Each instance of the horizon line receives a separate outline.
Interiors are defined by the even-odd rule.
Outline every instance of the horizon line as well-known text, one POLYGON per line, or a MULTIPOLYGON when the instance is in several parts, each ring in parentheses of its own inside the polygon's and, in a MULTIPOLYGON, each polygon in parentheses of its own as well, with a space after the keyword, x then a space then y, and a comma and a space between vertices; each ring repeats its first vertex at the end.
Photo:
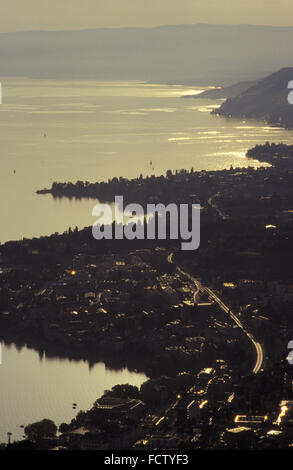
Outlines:
POLYGON ((293 28, 293 25, 280 25, 262 24, 240 23, 205 23, 202 22, 198 23, 187 23, 169 24, 165 24, 145 26, 107 26, 92 28, 65 29, 30 29, 7 31, 0 31, 0 34, 7 34, 30 33, 36 33, 71 32, 83 32, 87 31, 110 30, 115 30, 138 29, 155 29, 173 27, 196 26, 236 26, 243 27, 243 26, 263 28, 279 28, 286 29, 293 28))

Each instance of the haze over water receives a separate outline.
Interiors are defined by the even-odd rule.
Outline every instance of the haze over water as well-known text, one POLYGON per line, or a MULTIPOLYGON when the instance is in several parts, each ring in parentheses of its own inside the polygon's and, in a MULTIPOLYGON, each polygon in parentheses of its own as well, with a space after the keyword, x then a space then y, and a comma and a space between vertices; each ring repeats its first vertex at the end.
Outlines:
POLYGON ((197 170, 215 170, 237 166, 260 165, 244 158, 247 149, 266 140, 292 143, 291 133, 285 130, 267 127, 263 123, 228 120, 209 114, 216 102, 205 100, 180 99, 181 95, 195 93, 204 88, 189 88, 181 86, 155 85, 133 82, 70 81, 18 79, 2 79, 3 93, 3 103, 0 107, 0 140, 1 144, 0 207, 1 224, 0 241, 44 235, 67 230, 69 226, 81 228, 94 222, 91 214, 94 200, 70 201, 66 199, 54 200, 50 195, 36 196, 35 191, 44 187, 51 187, 52 181, 103 181, 114 176, 135 177, 149 174, 164 175, 167 169, 193 168, 197 170))

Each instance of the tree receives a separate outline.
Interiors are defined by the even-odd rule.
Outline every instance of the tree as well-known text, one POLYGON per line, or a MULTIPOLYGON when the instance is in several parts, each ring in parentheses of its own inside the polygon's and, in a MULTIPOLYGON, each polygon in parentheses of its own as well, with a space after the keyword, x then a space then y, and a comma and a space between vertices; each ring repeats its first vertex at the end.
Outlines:
POLYGON ((36 422, 29 425, 24 428, 24 432, 27 437, 30 441, 35 442, 41 439, 48 438, 52 438, 56 436, 57 428, 56 424, 51 420, 47 419, 43 419, 42 421, 36 422))
POLYGON ((138 398, 139 394, 139 392, 138 387, 127 384, 123 384, 121 385, 116 385, 110 390, 112 391, 106 391, 104 396, 109 396, 123 398, 138 398))
MULTIPOLYGON (((25 440, 21 441, 13 442, 13 443, 6 446, 5 450, 10 451, 17 451, 30 450, 28 451, 34 450, 34 444, 31 442, 27 440, 25 440)), ((0 449, 1 451, 1 447, 0 449)))

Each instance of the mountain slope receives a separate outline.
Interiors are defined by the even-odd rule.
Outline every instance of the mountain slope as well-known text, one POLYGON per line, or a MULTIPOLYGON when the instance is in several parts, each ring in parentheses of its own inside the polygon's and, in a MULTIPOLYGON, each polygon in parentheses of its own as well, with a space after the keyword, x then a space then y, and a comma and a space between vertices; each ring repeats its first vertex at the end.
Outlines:
POLYGON ((257 84, 233 98, 229 99, 221 105, 221 107, 213 111, 216 114, 227 117, 250 118, 262 119, 271 124, 289 128, 293 128, 293 106, 288 103, 288 95, 289 93, 288 84, 293 78, 293 67, 288 67, 280 70, 259 81, 257 84))
POLYGON ((185 98, 208 99, 226 99, 235 97, 241 93, 247 90, 251 87, 258 83, 258 81, 250 81, 246 82, 240 82, 236 84, 230 86, 207 90, 195 95, 185 95, 181 98, 185 98))
POLYGON ((255 80, 287 65, 292 57, 293 27, 279 27, 244 25, 218 25, 198 24, 196 25, 180 25, 151 28, 139 28, 103 29, 76 31, 37 31, 0 34, 0 76, 25 76, 35 78, 117 80, 169 81, 175 83, 192 83, 196 85, 229 85, 240 81, 255 80))

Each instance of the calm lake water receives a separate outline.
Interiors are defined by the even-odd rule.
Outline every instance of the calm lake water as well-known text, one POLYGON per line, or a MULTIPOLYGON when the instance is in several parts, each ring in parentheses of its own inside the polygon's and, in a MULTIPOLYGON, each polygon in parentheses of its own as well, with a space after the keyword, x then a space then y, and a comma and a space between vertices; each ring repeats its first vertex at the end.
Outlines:
MULTIPOLYGON (((215 103, 206 100, 180 99, 182 95, 200 91, 196 86, 192 89, 180 86, 150 85, 133 82, 56 81, 20 79, 3 79, 2 83, 3 91, 3 103, 0 107, 1 172, 0 177, 0 242, 60 232, 76 226, 80 228, 94 223, 91 214, 94 201, 54 200, 50 195, 36 196, 35 190, 51 186, 53 181, 102 181, 114 176, 135 177, 148 174, 163 175, 167 169, 193 168, 197 170, 208 170, 260 164, 244 159, 247 149, 266 140, 293 143, 292 133, 279 129, 270 128, 261 123, 226 120, 209 114, 215 103)), ((124 370, 117 372, 106 370, 104 364, 97 364, 90 370, 88 363, 40 357, 38 353, 27 348, 18 351, 15 346, 4 346, 3 363, 0 367, 0 441, 6 441, 8 431, 13 433, 13 438, 21 438, 22 432, 19 426, 47 417, 59 423, 70 420, 76 415, 71 403, 76 402, 79 409, 87 409, 107 389, 118 383, 141 384, 147 377, 124 370)))
POLYGON ((71 421, 79 410, 88 410, 97 398, 101 396, 106 389, 110 389, 117 384, 128 383, 139 387, 148 378, 143 374, 130 372, 126 369, 119 371, 110 370, 105 368, 104 364, 98 363, 90 367, 86 361, 76 361, 64 359, 42 357, 35 351, 25 347, 19 350, 13 345, 7 346, 2 343, 3 355, 3 362, 0 366, 0 442, 7 442, 7 432, 13 432, 12 439, 20 439, 24 432, 20 427, 45 418, 51 419, 58 424, 71 421), (77 403, 77 411, 72 409, 72 403, 77 403))
POLYGON ((0 215, 1 219, 0 242, 9 240, 62 232, 70 227, 91 225, 94 220, 91 215, 93 201, 54 200, 50 195, 36 196, 35 190, 45 187, 50 187, 53 181, 74 181, 78 180, 101 181, 114 176, 135 177, 141 174, 165 174, 167 169, 192 168, 196 170, 229 168, 231 164, 235 166, 247 166, 254 163, 245 159, 246 150, 258 143, 270 140, 292 143, 292 132, 268 127, 259 122, 255 123, 223 119, 209 114, 215 103, 207 100, 180 99, 181 95, 199 92, 199 88, 190 88, 179 86, 153 85, 131 82, 59 81, 19 79, 3 79, 2 83, 3 91, 3 103, 0 107, 1 172, 0 177, 0 215))

